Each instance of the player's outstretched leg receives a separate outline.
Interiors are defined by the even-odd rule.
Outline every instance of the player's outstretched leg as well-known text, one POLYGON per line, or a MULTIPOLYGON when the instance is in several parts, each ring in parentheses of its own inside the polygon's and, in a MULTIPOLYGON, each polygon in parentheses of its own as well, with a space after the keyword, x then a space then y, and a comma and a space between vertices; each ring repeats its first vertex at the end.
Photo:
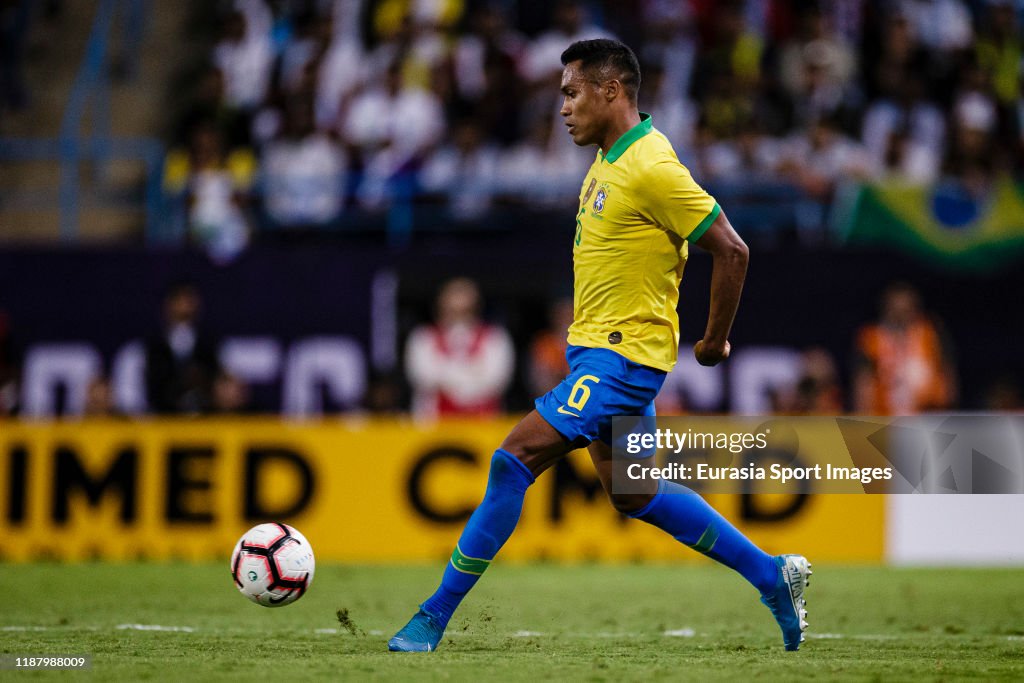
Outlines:
POLYGON ((392 637, 388 644, 389 651, 416 652, 429 652, 435 650, 455 609, 484 572, 498 551, 513 532, 521 514, 525 492, 535 479, 529 468, 508 451, 498 449, 492 459, 486 492, 483 500, 469 519, 444 572, 441 584, 435 593, 423 603, 409 622, 392 637))
POLYGON ((796 650, 803 639, 802 631, 807 628, 804 592, 810 572, 810 564, 800 555, 782 555, 774 557, 762 551, 695 492, 674 482, 660 479, 657 492, 646 506, 628 514, 660 528, 688 546, 737 571, 760 591, 763 601, 771 610, 783 633, 784 644, 787 650, 796 650))

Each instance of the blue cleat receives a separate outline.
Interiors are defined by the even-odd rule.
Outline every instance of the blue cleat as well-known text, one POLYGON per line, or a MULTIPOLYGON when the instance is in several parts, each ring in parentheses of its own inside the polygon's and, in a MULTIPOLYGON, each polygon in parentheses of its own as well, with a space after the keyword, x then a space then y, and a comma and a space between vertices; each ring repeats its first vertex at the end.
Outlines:
POLYGON ((771 611, 782 631, 786 651, 796 651, 805 638, 803 632, 808 627, 806 604, 804 592, 809 583, 812 565, 803 556, 789 554, 774 557, 775 564, 779 569, 779 575, 775 588, 769 593, 762 594, 761 600, 771 611))
POLYGON ((436 650, 444 631, 444 627, 440 625, 436 617, 426 612, 421 607, 407 624, 394 635, 388 642, 388 650, 394 652, 430 652, 436 650))

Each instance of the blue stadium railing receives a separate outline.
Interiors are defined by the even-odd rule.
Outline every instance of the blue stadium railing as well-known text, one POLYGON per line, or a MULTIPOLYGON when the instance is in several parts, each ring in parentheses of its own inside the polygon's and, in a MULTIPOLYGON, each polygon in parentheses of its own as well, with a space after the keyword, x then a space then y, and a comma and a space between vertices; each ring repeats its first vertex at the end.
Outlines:
POLYGON ((59 183, 55 191, 10 193, 2 199, 5 207, 36 209, 52 208, 55 193, 60 216, 60 238, 65 244, 77 241, 79 234, 79 210, 86 205, 136 208, 140 203, 145 215, 145 234, 147 243, 160 243, 165 237, 161 222, 161 176, 165 149, 158 139, 146 137, 115 137, 111 131, 110 102, 110 36, 116 13, 122 12, 122 46, 127 77, 133 77, 148 10, 145 0, 99 0, 85 51, 64 110, 58 138, 0 138, 0 163, 40 161, 58 161, 60 166, 59 183), (109 191, 107 173, 110 162, 116 160, 134 161, 143 163, 145 181, 141 202, 132 193, 125 197, 109 191), (92 162, 97 170, 98 190, 93 197, 83 198, 80 168, 81 162, 92 162), (91 130, 87 134, 82 131, 87 112, 91 117, 91 130))

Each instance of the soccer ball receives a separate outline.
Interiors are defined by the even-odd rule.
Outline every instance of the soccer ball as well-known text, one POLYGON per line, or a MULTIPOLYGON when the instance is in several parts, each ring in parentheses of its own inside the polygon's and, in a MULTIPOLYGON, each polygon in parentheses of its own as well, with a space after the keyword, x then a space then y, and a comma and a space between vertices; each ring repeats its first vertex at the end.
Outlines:
POLYGON ((231 560, 231 571, 235 583, 241 593, 257 604, 268 607, 276 607, 286 605, 296 601, 306 592, 313 580, 315 565, 314 555, 308 540, 293 527, 278 523, 265 523, 256 526, 245 533, 235 546, 231 560))

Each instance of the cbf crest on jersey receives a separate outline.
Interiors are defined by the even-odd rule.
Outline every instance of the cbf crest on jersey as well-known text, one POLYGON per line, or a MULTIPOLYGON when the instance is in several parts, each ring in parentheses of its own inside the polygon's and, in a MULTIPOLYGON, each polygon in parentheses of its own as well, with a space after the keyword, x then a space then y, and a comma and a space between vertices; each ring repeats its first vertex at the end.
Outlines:
POLYGON ((605 207, 606 200, 608 195, 608 185, 603 183, 599 189, 598 189, 593 203, 592 208, 595 213, 601 213, 605 207))

